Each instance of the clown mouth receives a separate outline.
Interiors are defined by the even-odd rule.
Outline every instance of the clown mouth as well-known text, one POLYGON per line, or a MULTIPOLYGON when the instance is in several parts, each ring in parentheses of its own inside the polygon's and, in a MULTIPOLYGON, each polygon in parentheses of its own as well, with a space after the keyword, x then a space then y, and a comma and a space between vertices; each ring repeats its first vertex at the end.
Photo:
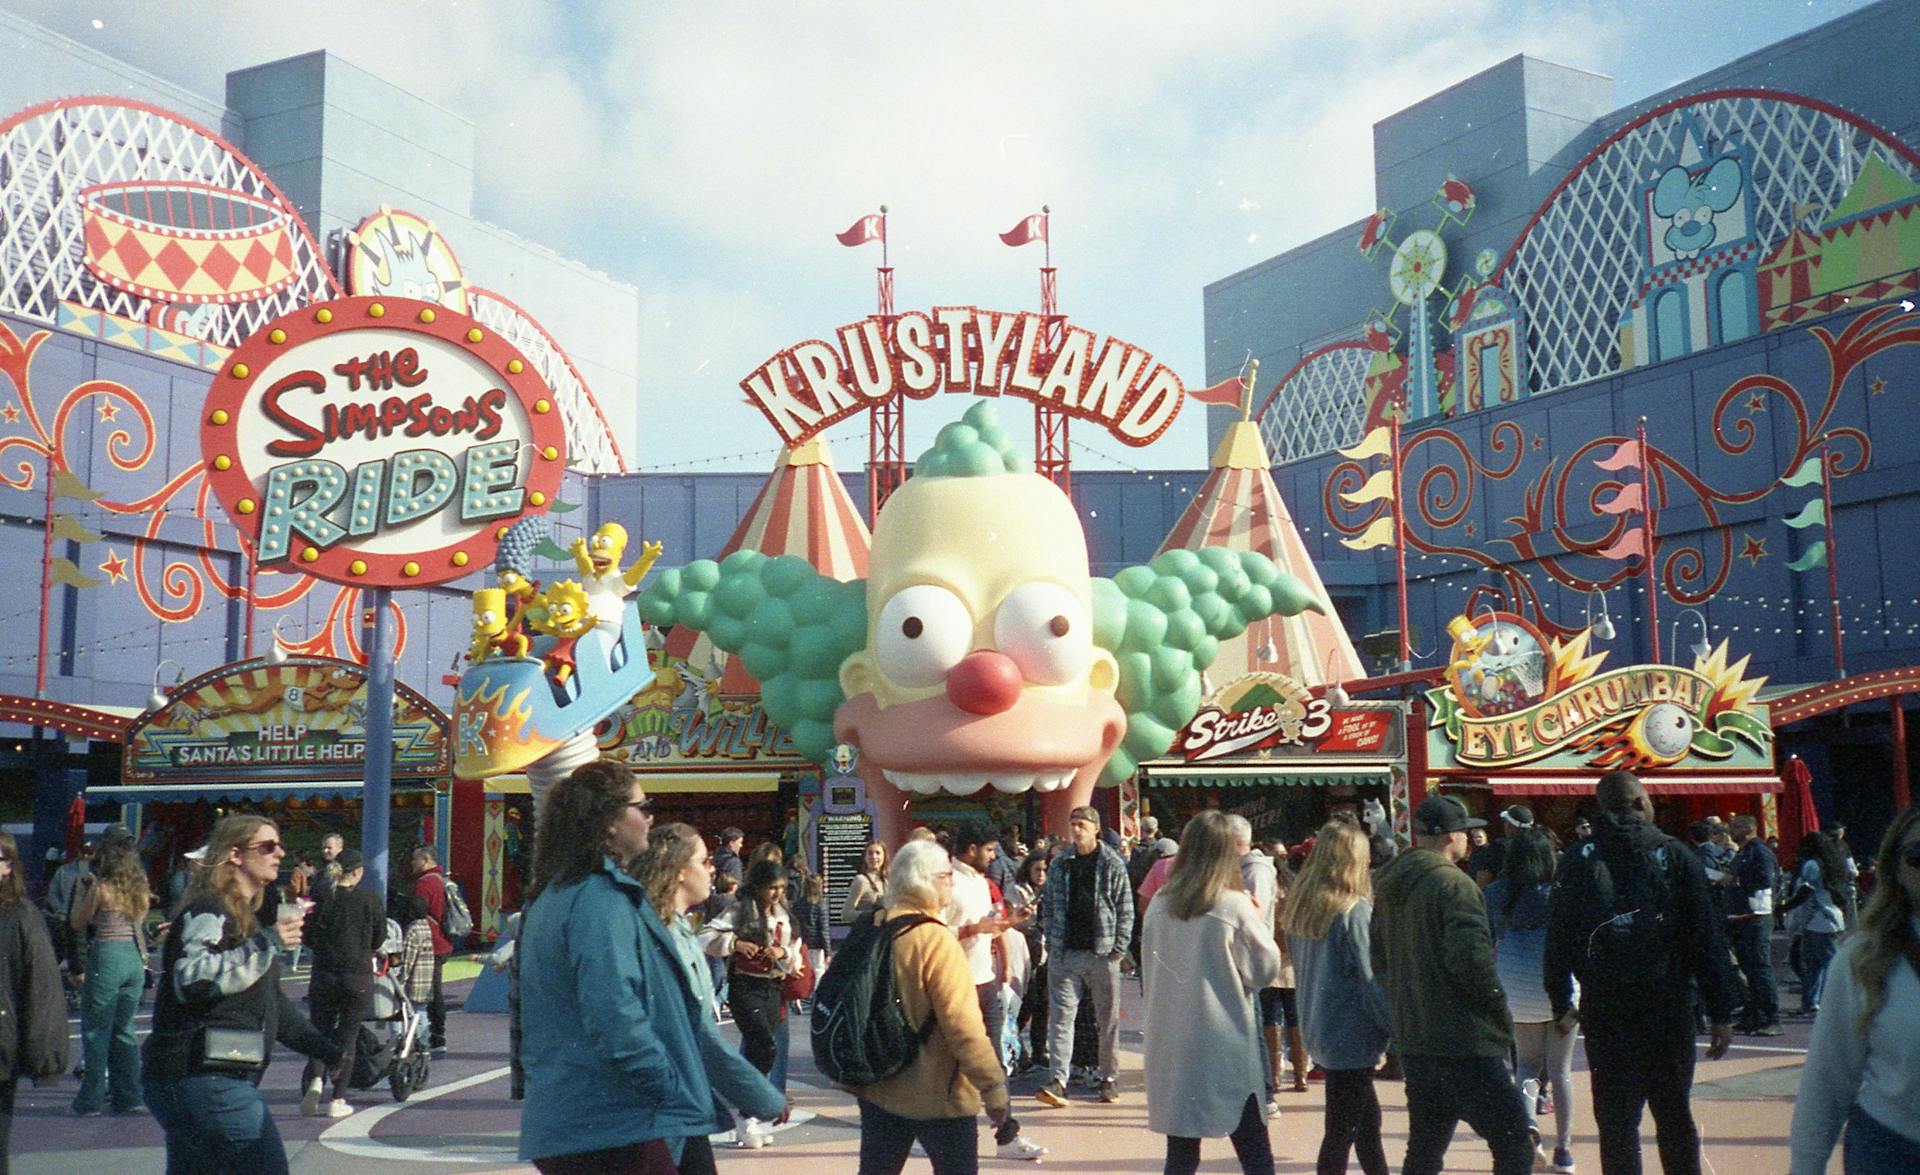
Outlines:
POLYGON ((1071 784, 1077 773, 1076 769, 1037 772, 999 771, 988 773, 972 772, 922 773, 884 769, 882 773, 890 784, 903 791, 924 795, 931 795, 943 792, 957 796, 970 796, 989 786, 1003 793, 1015 793, 1030 790, 1044 793, 1059 790, 1071 784))

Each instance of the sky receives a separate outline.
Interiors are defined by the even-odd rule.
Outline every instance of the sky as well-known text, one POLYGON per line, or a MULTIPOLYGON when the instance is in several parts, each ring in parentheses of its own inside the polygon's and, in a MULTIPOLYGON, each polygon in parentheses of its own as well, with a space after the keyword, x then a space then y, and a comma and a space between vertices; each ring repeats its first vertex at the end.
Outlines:
MULTIPOLYGON (((1241 3, 1098 0, 999 3, 539 0, 338 0, 308 5, 166 0, 0 0, 1 7, 217 101, 229 71, 322 47, 474 122, 477 134, 475 213, 640 290, 640 436, 626 439, 637 469, 768 469, 778 441, 737 385, 774 352, 872 313, 878 246, 844 249, 831 236, 885 202, 899 310, 968 303, 1001 310, 1037 309, 1040 249, 1003 247, 995 235, 1049 204, 1061 306, 1073 323, 1145 348, 1194 387, 1203 384, 1202 286, 1367 215, 1373 208, 1372 123, 1519 52, 1613 76, 1617 107, 1865 5, 1863 0, 1695 0, 1691 4, 1392 0, 1241 3)), ((1193 403, 1152 447, 1129 449, 1088 423, 1073 427, 1075 468, 1195 469, 1207 463, 1203 409, 1193 403)), ((909 457, 967 405, 953 397, 908 407, 909 457)), ((866 459, 863 416, 830 431, 837 464, 851 471, 866 459)), ((1002 415, 1026 436, 1032 414, 1019 402, 1002 415)))

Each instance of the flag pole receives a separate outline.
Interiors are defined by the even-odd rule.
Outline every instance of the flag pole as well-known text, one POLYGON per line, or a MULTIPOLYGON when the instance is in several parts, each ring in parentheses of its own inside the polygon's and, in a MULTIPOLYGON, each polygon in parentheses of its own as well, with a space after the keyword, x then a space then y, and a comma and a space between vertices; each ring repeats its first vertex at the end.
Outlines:
POLYGON ((1657 664, 1662 658, 1658 616, 1656 577, 1654 571, 1654 532, 1656 524, 1654 509, 1654 493, 1650 482, 1648 461, 1646 417, 1642 416, 1639 420, 1637 433, 1639 470, 1642 477, 1643 499, 1642 504, 1643 528, 1643 573, 1647 598, 1647 610, 1652 661, 1657 664))
POLYGON ((1247 373, 1242 377, 1242 391, 1241 400, 1242 422, 1249 421, 1252 401, 1257 381, 1257 374, 1259 366, 1259 359, 1251 359, 1247 373))
POLYGON ((1837 575, 1837 549, 1831 492, 1830 462, 1829 458, 1830 434, 1821 437, 1821 485, 1827 544, 1826 554, 1832 623, 1832 640, 1837 678, 1843 679, 1847 676, 1844 659, 1844 641, 1837 575))
POLYGON ((1410 645, 1406 561, 1406 535, 1402 497, 1401 411, 1392 411, 1390 423, 1390 462, 1392 474, 1392 490, 1391 507, 1395 536, 1397 599, 1399 625, 1399 663, 1396 667, 1396 672, 1404 672, 1410 669, 1410 645))
MULTIPOLYGON (((52 580, 53 536, 53 518, 55 506, 55 461, 50 449, 46 459, 45 478, 46 486, 43 522, 43 552, 40 591, 40 607, 35 697, 45 698, 47 677, 48 635, 52 580)), ((40 730, 36 727, 36 738, 40 730)))

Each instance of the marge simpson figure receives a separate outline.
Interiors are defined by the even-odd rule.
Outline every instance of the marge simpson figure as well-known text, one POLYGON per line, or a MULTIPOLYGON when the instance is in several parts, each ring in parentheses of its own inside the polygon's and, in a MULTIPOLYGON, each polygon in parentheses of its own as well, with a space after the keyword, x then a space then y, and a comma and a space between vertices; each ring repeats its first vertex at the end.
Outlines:
POLYGON ((576 539, 570 548, 594 614, 600 623, 618 628, 625 599, 636 588, 663 551, 661 542, 647 542, 643 546, 640 558, 622 572, 619 565, 628 542, 627 532, 621 524, 610 522, 599 527, 590 539, 576 539))

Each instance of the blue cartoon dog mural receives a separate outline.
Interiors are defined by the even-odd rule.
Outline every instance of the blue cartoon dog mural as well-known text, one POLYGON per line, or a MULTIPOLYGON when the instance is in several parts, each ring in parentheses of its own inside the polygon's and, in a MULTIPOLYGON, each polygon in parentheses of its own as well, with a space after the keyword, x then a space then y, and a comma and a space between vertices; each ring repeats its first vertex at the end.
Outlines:
POLYGON ((1683 165, 1675 165, 1662 174, 1653 192, 1653 212, 1671 220, 1662 240, 1678 259, 1693 259, 1714 243, 1718 235, 1714 220, 1716 215, 1732 209, 1740 197, 1744 177, 1738 160, 1723 157, 1702 174, 1695 176, 1683 165))

